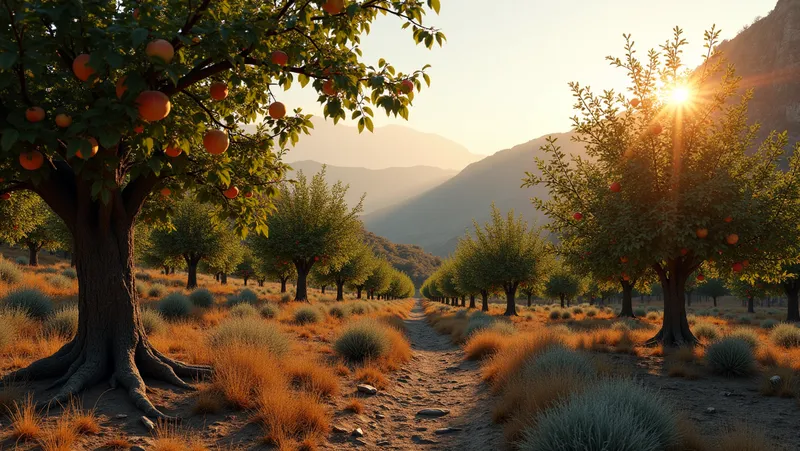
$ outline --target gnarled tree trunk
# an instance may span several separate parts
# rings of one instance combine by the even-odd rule
[[[357,299],[361,299],[362,298],[362,294],[363,286],[358,286],[356,287],[357,293]]]
[[[507,300],[507,307],[504,316],[517,316],[516,307],[516,294],[518,283],[507,283],[504,288],[506,294]]]
[[[286,293],[286,287],[288,278],[281,278],[280,281],[281,289],[280,287],[280,292],[282,293]]]
[[[787,304],[788,308],[787,317],[788,322],[800,322],[800,305],[798,302],[798,295],[800,292],[800,280],[794,279],[783,283],[783,287],[787,296]]]
[[[488,300],[488,292],[487,290],[483,290],[481,291],[482,303],[482,310],[483,312],[487,312],[489,311]]]
[[[193,289],[197,287],[197,267],[200,259],[198,257],[191,255],[183,255],[187,265],[187,289]]]
[[[210,373],[210,367],[189,365],[172,360],[153,348],[145,334],[135,288],[133,252],[133,219],[138,208],[132,213],[124,207],[122,196],[117,194],[107,207],[89,200],[88,187],[78,187],[74,209],[65,214],[66,206],[53,207],[64,219],[73,234],[79,288],[78,301],[79,313],[77,335],[53,355],[7,375],[1,382],[6,383],[19,380],[35,380],[58,378],[51,386],[61,388],[52,402],[63,403],[82,390],[102,382],[125,388],[135,405],[147,415],[156,418],[166,417],[147,398],[143,375],[165,381],[182,388],[192,388],[180,378],[196,378]],[[55,195],[46,193],[41,196],[52,206]]]
[[[476,295],[472,294],[468,297],[470,298],[469,307],[467,308],[472,309],[476,308],[475,300],[475,296]]]
[[[666,266],[656,265],[654,268],[662,284],[664,300],[664,312],[662,326],[658,333],[646,343],[651,344],[661,344],[667,347],[677,347],[687,345],[693,346],[698,342],[690,329],[686,314],[686,308],[684,295],[685,291],[685,285],[687,278],[695,269],[681,259],[671,259],[666,262]]]
[[[343,292],[344,280],[340,281],[336,280],[337,295],[336,300],[339,301],[344,301]]]
[[[562,309],[565,308],[565,294],[561,293],[559,295],[560,301],[560,305]]]
[[[750,313],[755,313],[754,308],[754,298],[752,297],[748,297],[747,302],[747,312]]]
[[[220,275],[220,283],[224,285],[227,284],[228,279],[227,274],[228,273],[222,272]]]
[[[38,254],[42,246],[38,243],[32,242],[28,242],[27,244],[29,251],[29,266],[38,266]]]
[[[294,263],[296,268],[297,274],[295,301],[299,301],[308,302],[307,283],[308,275],[314,263],[307,260],[296,260]]]
[[[632,292],[634,284],[629,281],[620,280],[622,287],[623,296],[622,297],[622,303],[621,310],[618,317],[626,317],[635,318],[632,306]]]

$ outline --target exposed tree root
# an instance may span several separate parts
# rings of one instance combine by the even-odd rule
[[[11,373],[0,379],[0,386],[22,381],[34,381],[58,377],[46,390],[60,387],[59,391],[50,399],[38,405],[39,408],[48,409],[55,405],[63,405],[80,392],[107,379],[112,388],[122,387],[126,389],[135,406],[147,416],[154,419],[173,420],[177,419],[163,413],[152,404],[146,394],[146,386],[141,374],[186,390],[195,390],[192,386],[181,378],[201,379],[211,375],[211,368],[203,365],[189,365],[173,360],[157,351],[144,339],[139,340],[132,350],[123,346],[112,352],[108,346],[95,346],[90,349],[77,337],[53,355],[34,362],[29,366]]]
[[[699,342],[696,337],[692,334],[690,330],[682,330],[682,328],[674,329],[670,327],[667,331],[663,326],[656,335],[644,343],[645,346],[652,347],[660,345],[668,347],[696,346]]]

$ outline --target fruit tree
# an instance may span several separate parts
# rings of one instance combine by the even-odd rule
[[[437,29],[422,25],[425,13],[439,8],[439,0],[254,1],[242,0],[72,2],[7,1],[0,8],[0,194],[4,197],[22,189],[35,192],[62,218],[73,235],[78,276],[80,320],[76,337],[51,356],[7,375],[3,380],[58,378],[58,401],[102,380],[126,389],[137,407],[153,417],[165,416],[148,399],[142,374],[187,388],[182,379],[209,375],[210,368],[177,362],[153,348],[145,335],[134,285],[133,228],[143,204],[152,194],[169,196],[192,190],[201,202],[216,204],[216,215],[235,219],[235,230],[266,232],[267,218],[259,201],[273,196],[286,168],[279,158],[282,152],[312,127],[309,116],[281,102],[281,91],[304,85],[317,91],[326,116],[338,121],[350,115],[361,129],[372,129],[372,105],[406,118],[415,93],[429,77],[421,71],[401,72],[382,59],[372,66],[363,61],[359,43],[379,14],[396,16],[417,42],[431,47],[445,38]],[[322,93],[325,82],[334,84],[335,93]],[[210,88],[224,82],[228,89]],[[277,50],[288,58],[272,57]]]
[[[568,248],[593,251],[594,266],[632,265],[653,270],[663,288],[664,312],[662,328],[649,342],[673,346],[697,343],[687,321],[684,295],[687,281],[706,264],[723,275],[742,272],[749,261],[749,271],[762,275],[779,271],[783,263],[799,254],[785,251],[797,244],[779,237],[796,237],[796,225],[783,219],[785,205],[796,205],[798,151],[791,155],[787,171],[780,170],[786,144],[785,135],[773,134],[757,147],[752,145],[759,127],[748,124],[747,105],[751,92],[739,96],[739,77],[715,50],[719,32],[713,29],[705,34],[707,54],[700,68],[688,70],[680,58],[686,43],[678,27],[673,38],[640,60],[628,35],[625,55],[621,58],[608,57],[612,65],[626,71],[630,82],[629,96],[612,91],[595,94],[587,87],[571,83],[577,111],[574,121],[574,139],[585,144],[586,157],[567,157],[553,139],[543,148],[549,157],[538,161],[539,175],[528,174],[526,185],[543,184],[549,189],[550,198],[537,201],[537,206],[551,219],[551,228]],[[580,221],[574,217],[575,211],[583,214]]]

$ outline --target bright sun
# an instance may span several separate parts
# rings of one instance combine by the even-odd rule
[[[676,87],[671,91],[670,99],[673,103],[678,104],[682,104],[688,101],[690,97],[690,92],[688,88],[682,87]]]

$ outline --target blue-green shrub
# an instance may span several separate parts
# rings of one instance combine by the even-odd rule
[[[680,437],[676,416],[658,393],[626,380],[609,380],[601,382],[595,387],[577,394],[544,413],[533,426],[524,430],[522,439],[518,447],[522,451],[661,451],[678,446]]]
[[[73,281],[65,276],[56,274],[50,274],[44,277],[48,284],[57,289],[64,290],[72,287]]]
[[[45,330],[47,334],[60,336],[67,339],[71,338],[77,333],[79,317],[79,312],[77,306],[68,306],[57,311],[46,320],[45,325]]]
[[[173,292],[161,299],[158,304],[158,309],[163,317],[169,320],[174,320],[187,318],[190,314],[192,309],[192,304],[188,297],[181,293],[177,292]]]
[[[267,303],[261,307],[260,312],[261,316],[265,318],[272,318],[276,317],[280,309],[275,305],[271,303]]]
[[[341,319],[346,317],[348,313],[346,309],[339,305],[334,305],[329,308],[328,313],[330,316]]]
[[[258,303],[258,295],[252,290],[248,288],[243,288],[238,294],[239,300],[252,304]]]
[[[773,319],[765,319],[760,323],[760,327],[764,329],[771,329],[779,324],[779,322]]]
[[[2,301],[2,305],[8,308],[15,309],[20,309],[24,311],[31,317],[39,319],[43,319],[50,315],[53,310],[53,301],[43,293],[37,289],[19,289],[9,293]]]
[[[233,317],[242,317],[259,316],[259,311],[254,306],[248,303],[241,303],[236,305],[230,309],[230,315]]]
[[[698,339],[704,339],[710,341],[717,339],[720,335],[719,328],[715,325],[711,323],[704,322],[700,322],[695,324],[692,331]]]
[[[754,330],[750,328],[741,327],[735,329],[728,334],[725,338],[734,338],[742,340],[746,342],[752,349],[756,349],[759,344],[759,336]]]
[[[348,326],[335,342],[334,349],[338,355],[349,361],[358,362],[383,356],[388,352],[390,345],[389,338],[385,327],[376,321],[371,319],[365,319]]]
[[[77,273],[76,269],[69,267],[71,268],[67,268],[62,271],[62,275],[71,279],[77,279]]]
[[[15,261],[17,265],[26,266],[29,264],[29,259],[26,257],[20,256],[16,258]]]
[[[752,347],[744,340],[737,338],[725,338],[710,345],[706,351],[705,357],[710,367],[714,373],[732,377],[745,376],[752,374],[755,370],[755,361]]]
[[[148,297],[159,298],[164,296],[166,292],[166,287],[162,284],[158,283],[154,283],[148,287]]]
[[[594,365],[585,354],[571,350],[561,345],[552,345],[542,352],[529,357],[522,367],[522,371],[523,379],[528,381],[539,380],[547,376],[557,376],[563,374],[568,374],[587,379],[593,378],[598,374]]]
[[[206,308],[211,307],[214,303],[214,296],[208,289],[204,288],[196,288],[189,294],[189,298],[192,304],[196,307],[202,308]]]
[[[294,313],[294,319],[296,323],[301,325],[320,322],[321,317],[320,313],[316,308],[309,306],[304,306],[298,308]]]

